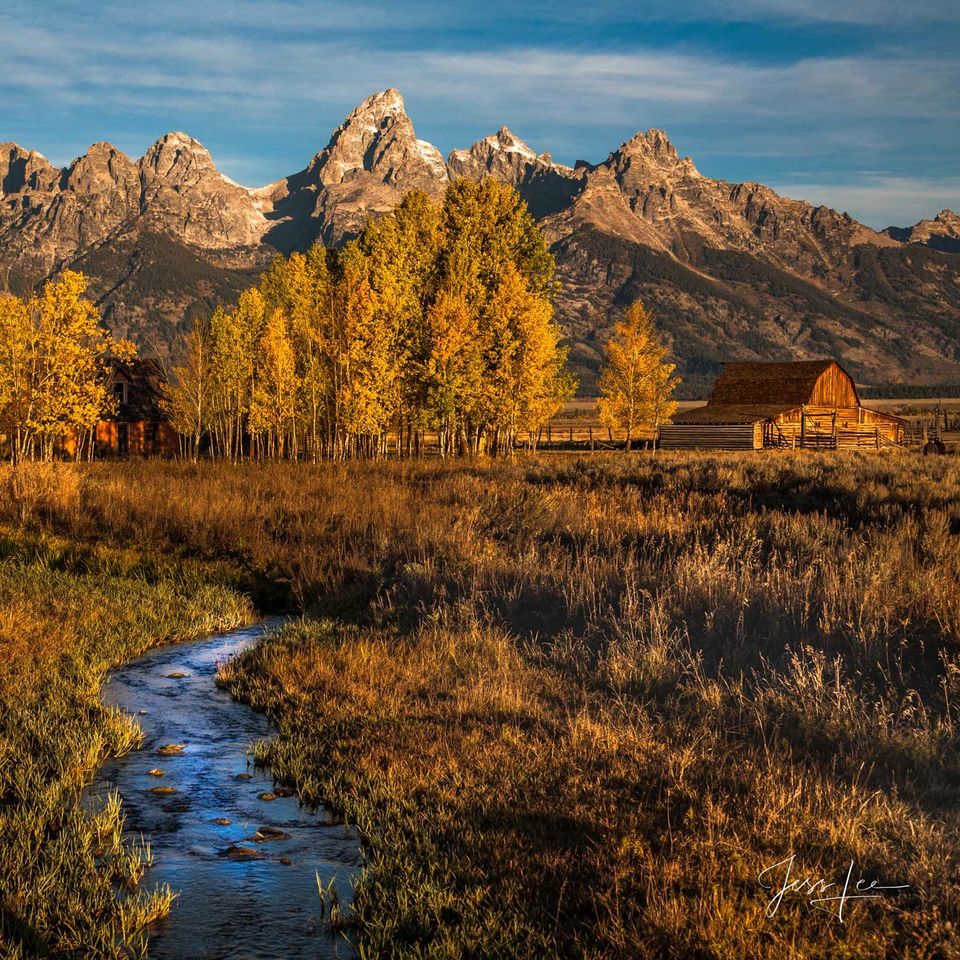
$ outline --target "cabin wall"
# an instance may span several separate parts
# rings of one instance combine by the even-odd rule
[[[763,424],[758,422],[753,424],[718,425],[714,424],[673,424],[661,426],[659,436],[659,446],[663,450],[699,449],[754,450],[763,448]]]
[[[96,433],[97,453],[103,455],[126,456],[175,456],[179,449],[179,437],[167,421],[137,421],[131,422],[103,421],[98,424]]]

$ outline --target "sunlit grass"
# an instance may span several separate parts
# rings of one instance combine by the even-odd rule
[[[198,598],[187,619],[202,624],[204,577],[251,590],[264,605],[302,607],[312,616],[263,641],[221,676],[235,693],[276,716],[281,733],[254,752],[310,801],[326,800],[361,828],[369,858],[347,918],[358,950],[365,957],[948,957],[959,953],[960,657],[960,460],[908,456],[759,454],[555,457],[509,463],[292,465],[97,464],[79,470],[72,486],[46,490],[6,517],[20,530],[5,562],[35,570],[38,593],[64,609],[111,609],[116,623],[163,623],[166,597]],[[870,877],[911,886],[904,894],[853,906],[842,925],[791,900],[770,920],[756,874],[792,852],[805,871],[837,880],[851,858]],[[94,710],[89,735],[64,741],[64,764],[81,766],[110,750],[129,748],[135,735]],[[0,631],[12,637],[41,614],[0,579]],[[92,623],[78,630],[98,671],[143,647],[100,636]],[[95,915],[44,891],[64,925]],[[138,619],[129,584],[160,606]],[[32,633],[4,662],[31,661]],[[69,648],[71,638],[52,634],[51,650]]]

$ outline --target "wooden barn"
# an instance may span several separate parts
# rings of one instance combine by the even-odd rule
[[[901,444],[904,436],[904,422],[896,417],[862,406],[853,378],[832,359],[791,362],[743,362],[726,364],[705,406],[680,412],[671,424],[660,427],[660,447],[666,449],[755,449],[792,447],[822,449],[855,448],[877,448]]]
[[[98,423],[96,431],[96,447],[98,455],[129,456],[173,456],[179,450],[179,439],[162,407],[164,375],[159,361],[148,358],[138,358],[128,362],[115,364],[110,386],[118,410],[111,418]]]

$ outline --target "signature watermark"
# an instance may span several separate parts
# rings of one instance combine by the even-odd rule
[[[827,912],[843,923],[845,909],[851,901],[877,899],[909,888],[909,884],[885,885],[860,875],[855,869],[855,860],[850,860],[843,882],[829,881],[823,877],[794,875],[795,854],[759,872],[758,881],[762,888],[773,893],[767,905],[766,916],[770,918],[774,917],[787,897],[793,897],[806,901],[809,907]]]

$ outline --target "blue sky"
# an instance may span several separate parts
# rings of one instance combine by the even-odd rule
[[[309,3],[290,0],[156,0],[149,5],[115,0],[8,0],[0,12],[0,140],[13,140],[65,164],[96,140],[109,140],[135,158],[167,130],[182,129],[206,144],[224,173],[254,187],[302,169],[347,113],[369,93],[394,85],[402,91],[419,136],[447,151],[469,144],[505,124],[538,151],[551,151],[558,161],[600,160],[639,129],[661,126],[707,176],[762,181],[789,195],[835,206],[874,226],[912,223],[947,206],[960,211],[960,2],[956,0],[727,0],[571,3],[512,0],[436,3],[370,0]]]

